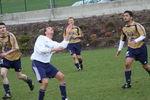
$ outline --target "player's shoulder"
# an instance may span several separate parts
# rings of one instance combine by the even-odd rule
[[[74,28],[79,29],[81,28],[78,26],[74,26]]]
[[[46,37],[47,36],[41,35],[39,35],[37,39],[45,39]]]
[[[143,25],[137,22],[135,22],[135,25],[137,26],[141,26]]]
[[[14,36],[14,34],[13,33],[8,31],[8,33],[7,31],[8,35]]]
[[[37,39],[39,41],[50,41],[50,39],[44,35],[39,35]]]
[[[8,32],[8,37],[13,38],[15,38],[15,36],[12,32]]]

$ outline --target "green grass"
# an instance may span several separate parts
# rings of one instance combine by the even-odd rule
[[[76,71],[75,67],[69,54],[70,53],[63,53],[55,54],[52,58],[52,59],[51,63],[55,66],[62,72],[65,74],[65,78],[67,85],[67,89],[69,100],[149,100],[150,96],[149,94],[150,92],[150,87],[149,82],[150,84],[150,78],[146,72],[143,69],[138,62],[133,63],[132,70],[132,83],[133,87],[130,89],[121,89],[122,84],[123,86],[124,80],[124,58],[126,50],[125,48],[119,58],[117,58],[114,56],[116,52],[117,48],[111,48],[113,49],[108,48],[110,49],[93,50],[87,51],[83,51],[82,53],[84,61],[84,70],[81,72]],[[38,92],[40,85],[36,80],[31,68],[31,62],[29,58],[29,57],[22,57],[23,72],[33,78],[35,85],[35,90],[32,92],[30,91],[25,83],[17,79],[13,70],[9,70],[8,76],[10,81],[13,98],[10,100],[37,100]],[[50,79],[49,81],[49,85],[46,93],[45,100],[61,100],[60,98],[60,94],[58,86],[58,81],[55,79]],[[0,97],[3,96],[4,92],[2,86],[2,80],[0,80]],[[150,44],[149,46],[148,45],[150,51]]]
[[[26,11],[25,10],[25,0],[1,0],[2,4],[2,12],[5,13],[20,12]],[[50,1],[51,0],[26,0],[26,3],[27,11],[36,10],[44,9],[48,9],[50,4]],[[53,5],[55,2],[55,6],[57,7],[70,6],[75,2],[80,0],[56,0],[55,1],[54,3],[53,1],[55,0],[52,0],[51,1],[52,1]]]

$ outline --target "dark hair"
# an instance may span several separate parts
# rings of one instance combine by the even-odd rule
[[[124,12],[124,14],[127,13],[132,17],[133,17],[133,12],[128,10]]]
[[[46,29],[47,28],[43,28],[42,30],[42,34],[45,35]]]
[[[74,17],[70,17],[67,19],[74,19]]]
[[[44,35],[47,30],[45,27],[43,30],[44,33]]]
[[[0,25],[5,25],[5,23],[1,22],[0,21]]]
[[[50,26],[48,26],[46,27],[42,29],[41,28],[41,32],[44,36],[46,34],[44,33],[48,30],[46,29]],[[54,29],[54,27],[50,27],[53,29]]]

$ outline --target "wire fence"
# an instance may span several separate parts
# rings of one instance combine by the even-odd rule
[[[70,6],[72,6],[72,4],[80,0],[0,0],[0,14],[10,13],[19,12],[29,11],[36,10],[47,9],[59,7]]]
[[[19,12],[32,11],[34,10],[49,9],[60,7],[69,6],[78,6],[83,5],[97,3],[101,3],[106,2],[117,1],[115,0],[0,0],[0,14],[10,13]]]

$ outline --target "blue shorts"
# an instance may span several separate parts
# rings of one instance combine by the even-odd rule
[[[76,43],[72,43],[68,44],[68,48],[71,55],[76,54],[76,55],[80,55],[81,53],[81,46],[80,42]]]
[[[147,58],[148,60],[147,48],[145,44],[142,46],[142,47],[134,49],[129,47],[128,48],[128,49],[126,53],[126,57],[130,57],[136,59],[134,60],[140,61],[140,63],[144,65],[148,63],[148,62]]]
[[[12,61],[8,60],[4,58],[3,59],[2,57],[0,66],[8,69],[11,68],[12,68],[17,72],[21,72],[21,68],[22,70],[21,65],[21,60],[20,59]]]
[[[32,63],[32,67],[38,81],[41,83],[41,80],[44,78],[54,78],[57,72],[59,72],[59,70],[52,65],[48,63],[43,63],[39,61],[33,60]]]

